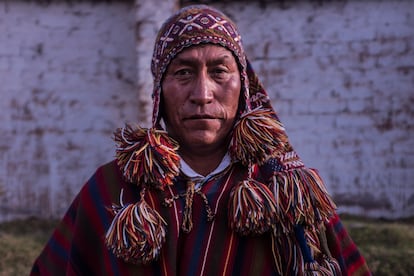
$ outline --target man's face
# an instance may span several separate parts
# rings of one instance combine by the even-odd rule
[[[230,51],[220,46],[208,44],[204,45],[194,46],[184,50],[175,57],[170,64],[162,82],[163,107],[164,111],[163,116],[169,135],[178,141],[181,149],[186,151],[223,149],[227,144],[227,137],[233,126],[238,108],[241,85],[240,75],[236,60]]]

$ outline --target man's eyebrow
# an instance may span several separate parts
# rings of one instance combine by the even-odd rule
[[[197,58],[189,57],[176,57],[176,58],[172,60],[171,65],[196,65],[200,63],[200,62]],[[226,54],[219,56],[208,60],[207,63],[208,66],[221,64],[226,63],[230,60],[231,56]]]
[[[198,61],[194,58],[188,57],[190,58],[176,57],[171,61],[171,65],[193,65],[198,63]]]
[[[207,65],[213,65],[226,64],[230,59],[231,61],[231,56],[226,54],[224,55],[222,55],[210,60],[208,60]]]

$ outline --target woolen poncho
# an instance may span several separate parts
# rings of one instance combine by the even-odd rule
[[[216,213],[214,221],[209,222],[204,202],[201,196],[194,196],[193,215],[194,225],[191,232],[185,234],[180,228],[185,203],[182,197],[170,206],[163,204],[165,195],[161,195],[157,192],[146,193],[147,202],[161,213],[168,225],[166,242],[162,249],[159,260],[148,265],[138,265],[127,263],[113,255],[105,245],[105,234],[114,216],[105,208],[118,201],[122,189],[124,203],[133,203],[139,200],[139,191],[137,187],[125,181],[119,168],[115,161],[99,168],[82,189],[59,224],[46,246],[34,264],[31,275],[230,275],[277,275],[274,264],[270,234],[255,236],[240,236],[229,229],[227,222],[227,209],[230,190],[239,180],[243,179],[245,169],[238,166],[226,171],[219,179],[213,179],[203,186],[202,191],[207,196],[209,205]],[[365,262],[341,223],[336,214],[326,224],[327,243],[334,258],[338,260],[344,275],[369,275]],[[178,177],[171,190],[175,195],[185,190],[185,180]],[[267,177],[269,167],[257,171],[257,178]],[[170,195],[169,188],[165,194]]]

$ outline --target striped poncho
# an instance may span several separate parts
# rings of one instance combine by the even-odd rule
[[[229,193],[234,185],[245,177],[242,166],[235,164],[218,176],[205,183],[201,190],[194,194],[192,208],[192,230],[186,233],[181,228],[185,203],[185,198],[178,196],[185,191],[185,181],[181,175],[175,178],[174,184],[163,191],[148,191],[145,196],[149,205],[158,211],[165,220],[167,226],[166,239],[158,259],[148,264],[135,264],[127,263],[113,255],[105,244],[105,235],[114,215],[108,210],[114,202],[119,202],[121,193],[124,204],[137,202],[139,198],[139,188],[125,181],[117,164],[113,161],[99,168],[84,186],[71,205],[33,266],[31,275],[236,275],[277,275],[273,255],[275,249],[278,254],[283,254],[283,248],[273,248],[269,233],[252,236],[241,236],[229,229],[227,215]],[[326,224],[327,241],[332,255],[339,262],[343,275],[370,275],[364,260],[342,225],[336,214]],[[267,173],[259,169],[255,172],[256,178],[265,179]],[[214,219],[209,218],[207,210],[214,212]]]

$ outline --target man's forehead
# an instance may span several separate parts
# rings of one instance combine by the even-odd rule
[[[172,64],[176,64],[192,62],[203,60],[210,62],[217,62],[236,61],[231,51],[222,46],[210,44],[202,44],[200,45],[195,45],[185,49],[178,54],[171,62]]]

